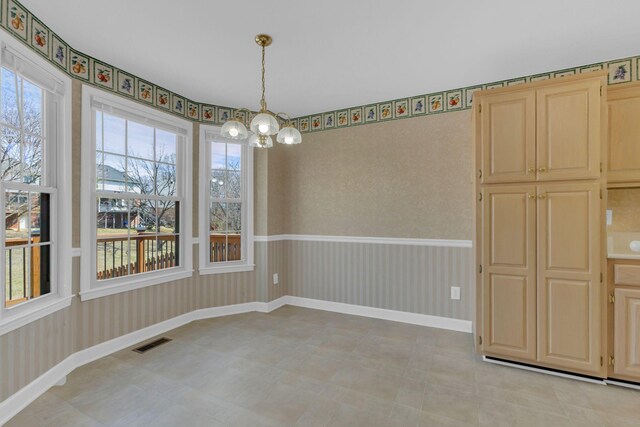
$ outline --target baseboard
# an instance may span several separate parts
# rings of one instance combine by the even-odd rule
[[[472,322],[465,320],[392,310],[365,306],[320,300],[294,296],[284,296],[285,303],[289,305],[335,312],[340,313],[374,318],[412,324],[456,331],[461,332],[472,333]]]
[[[284,296],[269,302],[253,302],[195,310],[96,345],[72,354],[5,400],[0,403],[0,426],[4,424],[53,386],[64,381],[65,377],[77,368],[101,358],[187,324],[193,321],[251,312],[267,313],[286,305],[302,307],[413,324],[470,333],[472,329],[472,322],[462,320],[348,304],[291,296]]]
[[[23,409],[43,394],[53,386],[60,382],[75,369],[91,362],[159,335],[171,330],[187,324],[193,321],[256,311],[266,311],[272,303],[276,303],[278,299],[269,303],[254,302],[195,310],[113,339],[74,353],[56,365],[5,400],[0,403],[0,426],[6,423]]]

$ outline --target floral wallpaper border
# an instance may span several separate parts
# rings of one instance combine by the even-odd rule
[[[16,0],[0,0],[0,26],[19,40],[76,79],[127,98],[133,99],[172,114],[195,121],[222,124],[228,119],[232,112],[232,108],[197,102],[175,93],[77,50],[73,48]]]
[[[216,124],[222,124],[235,112],[234,108],[196,102],[74,49],[16,0],[0,0],[0,26],[32,49],[63,70],[72,77],[119,95],[141,102],[159,109],[193,121]],[[597,70],[609,69],[609,85],[622,84],[640,80],[640,56],[632,57],[484,84],[347,108],[295,118],[292,123],[303,133],[343,128],[387,121],[463,110],[471,108],[474,91],[508,86]]]
[[[497,88],[515,85],[558,77],[605,69],[609,69],[608,84],[612,85],[628,83],[634,81],[640,81],[640,56],[632,57],[539,74],[461,88],[371,104],[358,106],[299,117],[295,119],[296,124],[302,133],[314,132],[408,118],[471,109],[473,101],[473,93],[478,90]]]

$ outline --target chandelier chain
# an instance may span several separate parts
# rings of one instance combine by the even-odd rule
[[[262,91],[261,106],[262,110],[266,110],[267,108],[265,94],[265,46],[262,46]]]

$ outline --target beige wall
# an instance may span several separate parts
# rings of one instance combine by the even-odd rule
[[[631,189],[617,189],[608,191],[608,209],[613,210],[613,218],[612,225],[607,227],[607,231],[614,232],[640,232],[640,188],[635,188]]]
[[[283,157],[279,171],[282,192],[278,197],[283,208],[279,221],[270,215],[270,234],[296,234],[451,239],[472,239],[472,139],[471,116],[469,111],[457,112],[321,132],[303,135],[303,144],[289,147],[279,147],[273,152]]]
[[[386,248],[373,245],[317,245],[282,242],[255,243],[256,267],[254,272],[201,276],[197,272],[197,244],[194,248],[194,277],[84,302],[75,297],[72,306],[0,337],[0,402],[10,396],[72,353],[196,309],[255,301],[269,301],[288,294],[466,319],[472,318],[469,292],[465,284],[470,274],[464,267],[468,251],[455,249]],[[292,147],[279,145],[269,150],[255,150],[255,235],[304,234],[460,239],[471,239],[471,125],[469,112],[451,113],[304,135],[304,144]],[[73,82],[73,247],[80,247],[80,228],[81,84]],[[198,125],[194,125],[193,199],[194,203],[194,236],[198,236]],[[453,303],[447,297],[449,284],[462,286],[464,301]],[[73,293],[78,294],[81,257],[73,262]],[[272,273],[279,273],[280,285],[272,285]],[[94,256],[90,248],[83,248],[83,256]]]

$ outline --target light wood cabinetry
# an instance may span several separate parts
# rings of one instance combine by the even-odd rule
[[[615,324],[614,343],[615,355],[614,374],[622,379],[634,380],[636,381],[640,380],[640,288],[633,289],[627,288],[617,288],[615,291]]]
[[[608,183],[640,183],[640,83],[615,87],[610,89],[607,94],[608,106],[608,140]]]
[[[518,182],[535,180],[535,113],[535,91],[522,91],[520,92],[499,94],[482,98],[481,103],[481,109],[485,112],[482,116],[482,164],[483,178],[485,183],[508,182]]]
[[[640,382],[640,260],[609,260],[609,270],[611,271],[609,288],[610,302],[610,316],[609,325],[613,333],[610,342],[609,364],[611,364],[609,373],[611,377],[622,380]]]
[[[538,360],[544,363],[568,369],[597,373],[601,370],[602,343],[601,292],[600,274],[601,270],[600,231],[600,189],[598,183],[581,183],[577,184],[549,184],[539,186],[538,221]]]
[[[480,150],[479,175],[482,183],[549,181],[599,178],[601,173],[601,147],[603,119],[602,96],[605,84],[600,74],[592,72],[593,76],[572,77],[568,82],[559,83],[560,79],[544,83],[540,83],[482,92],[478,100]]]
[[[538,89],[536,93],[537,103],[537,155],[538,181],[585,179],[594,179],[600,177],[601,101],[601,92],[602,82],[598,79],[589,79],[584,81]]]
[[[484,350],[490,354],[511,356],[534,361],[536,357],[536,236],[535,210],[536,206],[536,188],[532,185],[527,186],[496,186],[486,189],[484,196],[483,230],[485,234],[483,252],[483,258],[485,285],[482,290],[483,312],[483,321],[485,333]]]
[[[595,376],[606,376],[605,286],[603,280],[604,241],[603,200],[604,176],[601,171],[606,113],[600,90],[606,84],[605,71],[474,93],[474,112],[477,202],[475,216],[477,275],[479,294],[477,332],[480,352],[488,356]]]

